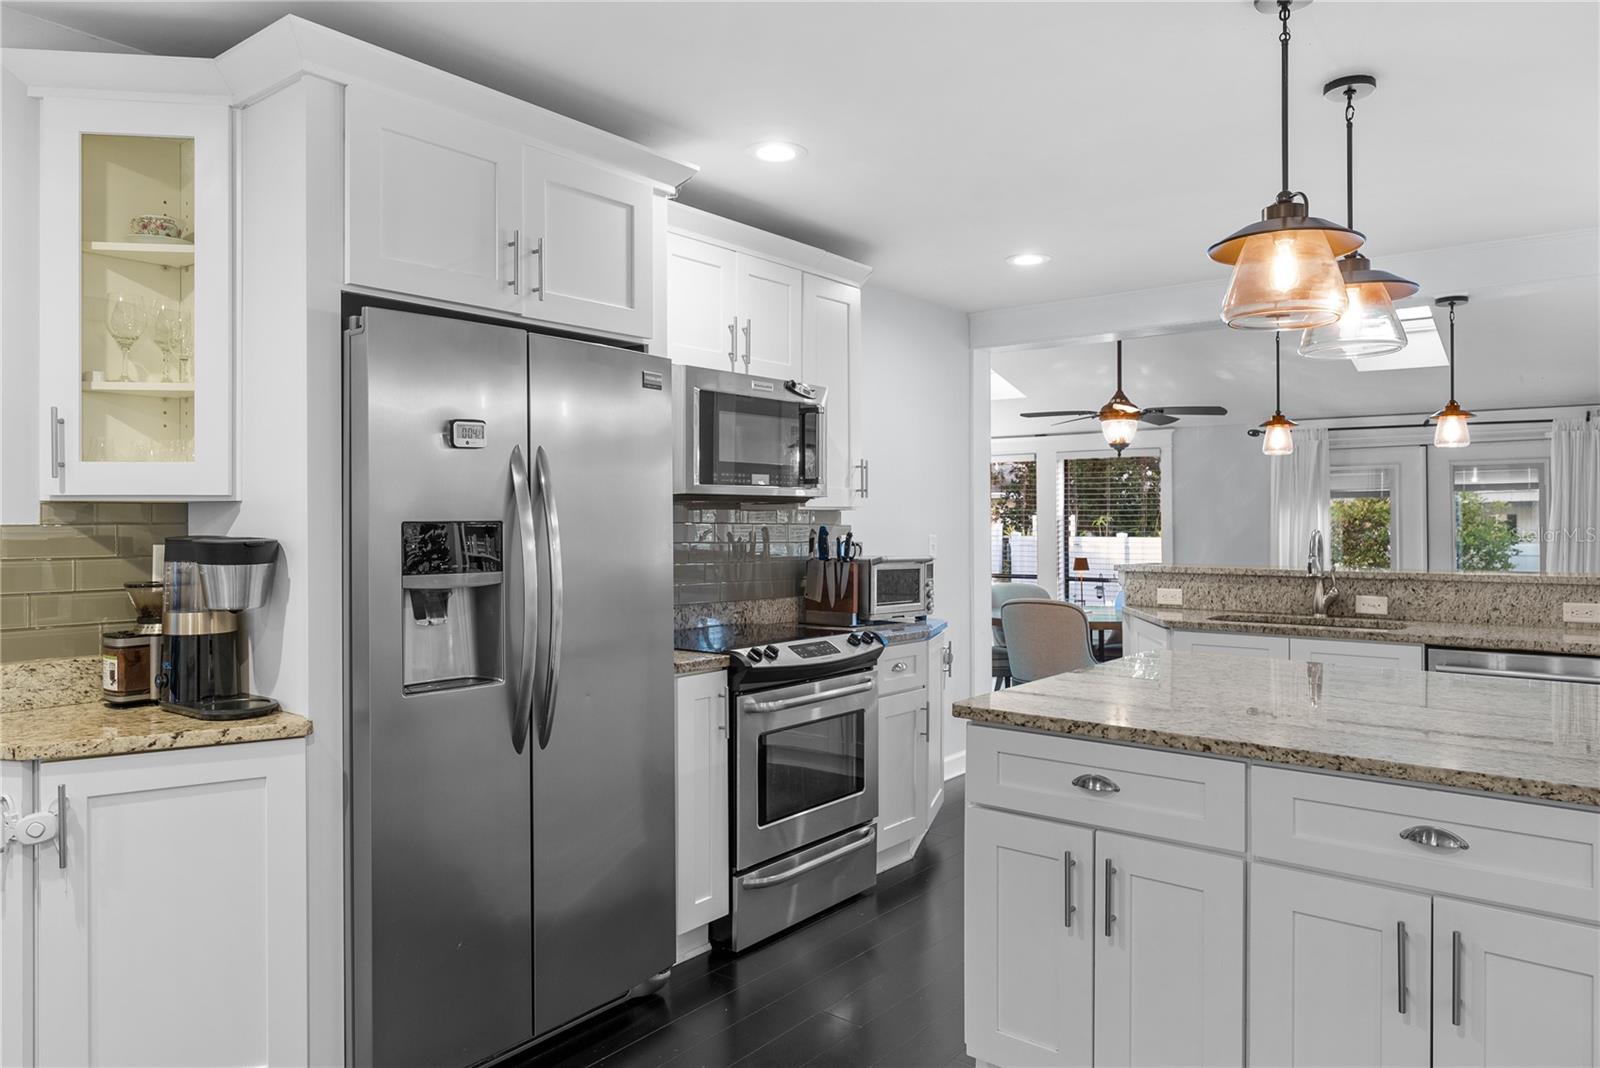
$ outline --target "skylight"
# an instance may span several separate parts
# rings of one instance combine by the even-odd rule
[[[1423,305],[1396,309],[1407,336],[1407,345],[1398,352],[1389,355],[1359,358],[1352,360],[1358,371],[1385,371],[1446,366],[1448,361],[1430,306]]]
[[[991,400],[994,401],[1024,399],[1026,395],[1005,378],[991,368],[990,384]]]

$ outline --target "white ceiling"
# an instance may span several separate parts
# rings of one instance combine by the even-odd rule
[[[1593,278],[1577,279],[1535,292],[1475,297],[1457,312],[1457,399],[1475,412],[1520,407],[1600,404],[1600,302]],[[1206,329],[1127,341],[1124,345],[1124,390],[1139,405],[1219,404],[1231,409],[1227,417],[1184,417],[1176,426],[1256,425],[1273,411],[1273,337],[1269,331],[1233,331],[1219,323]],[[1299,334],[1283,336],[1283,410],[1292,419],[1430,412],[1442,406],[1448,395],[1448,372],[1444,367],[1361,373],[1345,361],[1308,360],[1295,354]],[[1114,389],[1114,347],[1110,344],[1081,344],[1053,348],[995,353],[991,366],[1026,395],[1023,399],[991,402],[992,434],[1003,435],[1095,429],[1093,422],[1051,431],[1051,420],[1019,418],[1022,411],[1099,408]],[[1435,314],[1442,335],[1446,327],[1442,311]]]
[[[1185,282],[1224,277],[1203,255],[1207,244],[1254,218],[1277,189],[1276,23],[1241,0],[1227,2],[1011,4],[154,3],[13,3],[12,8],[149,52],[211,56],[290,11],[620,134],[702,167],[683,200],[873,264],[876,282],[969,311]],[[1343,217],[1341,109],[1319,96],[1326,78],[1359,70],[1377,74],[1382,85],[1358,117],[1356,224],[1371,233],[1370,253],[1417,250],[1596,226],[1600,169],[1600,8],[1591,3],[1318,2],[1293,18],[1294,185],[1307,191],[1318,214]],[[810,154],[785,168],[754,161],[745,147],[769,136],[799,141]],[[1012,269],[1002,259],[1025,248],[1054,256],[1044,268]],[[1192,343],[1234,350],[1245,342],[1221,335]]]

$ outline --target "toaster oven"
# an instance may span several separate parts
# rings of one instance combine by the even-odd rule
[[[876,557],[855,561],[858,596],[857,613],[862,622],[890,622],[918,620],[930,616],[933,606],[933,560],[929,558],[898,558]]]

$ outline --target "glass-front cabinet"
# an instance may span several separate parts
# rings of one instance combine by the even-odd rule
[[[230,108],[224,104],[129,101],[45,96],[40,102],[40,352],[42,497],[204,498],[229,496],[234,492]]]

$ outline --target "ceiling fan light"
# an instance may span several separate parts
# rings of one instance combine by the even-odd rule
[[[1468,421],[1473,417],[1473,413],[1465,411],[1456,401],[1452,400],[1432,417],[1436,422],[1433,443],[1435,447],[1444,448],[1467,447],[1470,443],[1470,432]]]
[[[1137,415],[1115,410],[1107,406],[1098,417],[1102,434],[1107,444],[1119,453],[1133,443],[1139,424]]]
[[[1308,330],[1304,333],[1299,348],[1300,355],[1311,359],[1348,359],[1387,355],[1400,351],[1407,343],[1407,338],[1386,286],[1376,282],[1346,285],[1347,309],[1336,322]]]
[[[1348,307],[1347,289],[1326,235],[1319,229],[1296,227],[1256,233],[1243,239],[1223,305],[1222,317],[1229,327],[1240,329],[1305,330],[1336,323]]]

